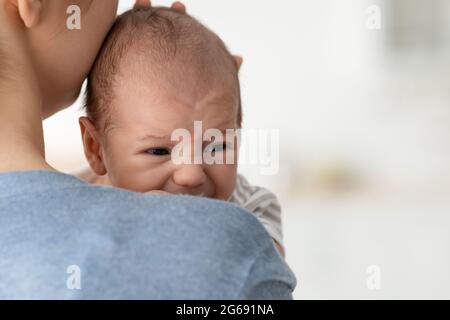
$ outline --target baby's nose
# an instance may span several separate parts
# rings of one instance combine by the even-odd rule
[[[200,186],[206,182],[206,175],[201,165],[189,164],[182,165],[174,172],[173,179],[176,184],[185,187],[191,188],[195,188]]]

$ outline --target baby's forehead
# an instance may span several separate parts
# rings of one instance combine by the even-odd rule
[[[221,77],[217,80],[205,81],[195,75],[190,75],[187,71],[181,76],[175,76],[169,72],[159,76],[141,73],[136,77],[137,64],[124,69],[117,81],[114,91],[114,99],[111,104],[111,112],[118,116],[138,120],[141,115],[147,114],[153,116],[162,122],[170,122],[178,119],[180,115],[187,118],[192,117],[198,119],[237,119],[240,107],[239,84],[231,80],[223,81],[225,77]]]
[[[91,110],[103,104],[103,112],[109,112],[119,91],[129,90],[128,96],[133,93],[143,96],[143,90],[148,98],[150,90],[156,102],[158,98],[176,96],[188,100],[198,100],[212,93],[218,93],[222,100],[218,103],[226,113],[225,105],[234,110],[240,102],[240,93],[238,71],[233,58],[219,37],[188,15],[182,15],[167,9],[160,8],[148,10],[127,12],[118,19],[107,38],[90,76],[87,95],[87,106],[88,112],[93,114],[98,110]]]
[[[139,50],[131,49],[126,59],[123,59],[120,67],[120,71],[115,81],[115,88],[120,87],[124,85],[163,93],[167,96],[179,96],[183,95],[186,99],[193,98],[198,100],[213,93],[217,92],[227,100],[237,99],[240,93],[239,86],[239,81],[235,66],[229,66],[223,63],[212,61],[216,58],[206,55],[203,57],[192,57],[187,54],[181,53],[166,62],[158,62],[153,57],[140,55]]]
[[[232,113],[233,108],[221,108],[217,105],[201,105],[194,108],[188,105],[180,103],[174,103],[166,104],[163,102],[150,104],[146,104],[143,100],[135,100],[131,99],[131,101],[136,102],[132,107],[132,111],[126,108],[116,108],[111,114],[111,128],[107,132],[117,134],[131,139],[130,141],[138,137],[147,134],[169,137],[175,132],[182,130],[186,130],[194,134],[197,133],[203,134],[206,130],[213,129],[223,131],[230,129],[235,129],[239,127],[238,118],[238,111],[236,107]]]

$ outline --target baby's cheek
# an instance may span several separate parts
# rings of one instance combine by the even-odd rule
[[[169,175],[167,171],[164,167],[164,165],[158,164],[146,164],[132,163],[127,166],[123,166],[118,172],[116,182],[118,187],[137,192],[147,192],[155,190],[161,190],[165,183]]]
[[[223,200],[228,200],[235,188],[237,173],[237,165],[213,165],[209,170],[211,179],[212,179],[215,186],[216,191],[215,198]]]

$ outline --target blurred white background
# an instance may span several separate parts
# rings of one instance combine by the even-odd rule
[[[244,56],[245,61],[241,74],[245,128],[280,129],[280,172],[273,176],[260,176],[258,168],[243,167],[243,171],[252,182],[271,188],[279,195],[284,211],[284,228],[288,262],[298,278],[299,284],[294,296],[299,299],[323,298],[450,298],[450,151],[450,0],[281,0],[276,2],[265,0],[184,0],[189,12],[219,34],[233,52]],[[48,160],[58,169],[69,173],[85,165],[77,119],[82,113],[80,100],[76,105],[46,121],[45,126]],[[367,21],[373,16],[366,9],[375,4],[381,11],[381,30],[367,28]],[[379,266],[381,283],[378,289],[370,290],[366,280],[374,278],[366,272],[370,265]],[[133,1],[121,0],[120,11],[132,6]],[[155,5],[169,5],[170,1],[155,1]]]

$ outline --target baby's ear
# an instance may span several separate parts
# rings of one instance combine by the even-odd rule
[[[39,22],[42,12],[42,0],[17,0],[17,6],[19,14],[24,24],[27,28],[31,28],[36,26]]]
[[[98,176],[104,176],[107,172],[106,168],[103,162],[103,157],[101,145],[99,139],[98,131],[92,123],[89,118],[85,117],[81,117],[79,120],[83,144],[85,155],[92,169]]]

